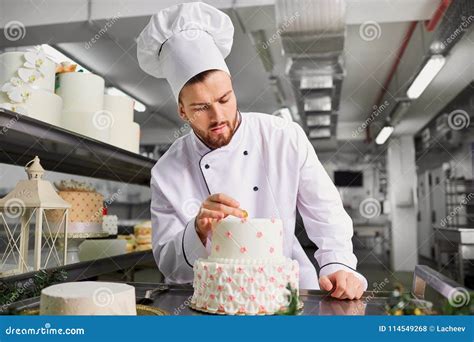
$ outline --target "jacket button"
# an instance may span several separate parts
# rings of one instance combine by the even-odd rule
[[[248,155],[248,151],[245,150],[243,153],[244,155]]]
[[[210,168],[209,164],[205,164],[205,168],[208,169]]]
[[[258,191],[258,187],[256,185],[253,189],[254,191]]]

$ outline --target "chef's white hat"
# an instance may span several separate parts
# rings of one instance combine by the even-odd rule
[[[233,41],[234,28],[230,18],[223,12],[209,5],[199,2],[185,3],[169,7],[152,16],[150,21],[138,37],[137,48],[137,56],[140,67],[146,72],[154,77],[167,79],[177,100],[181,89],[189,79],[204,71],[214,69],[222,70],[230,74],[224,59],[230,52]]]

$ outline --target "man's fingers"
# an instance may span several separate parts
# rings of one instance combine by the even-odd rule
[[[332,297],[336,298],[340,298],[342,299],[343,294],[345,294],[347,283],[345,272],[336,272],[334,276],[335,284],[335,289],[331,295]]]
[[[333,286],[331,282],[327,276],[321,276],[319,280],[320,288],[327,291],[331,291],[333,287]]]
[[[232,215],[238,217],[243,217],[243,211],[240,209],[228,206],[228,205],[211,201],[207,201],[203,204],[203,208],[222,213],[226,216],[228,215]]]
[[[198,219],[210,218],[213,219],[221,219],[225,216],[224,215],[222,212],[209,209],[205,208],[201,208],[198,217]]]
[[[364,290],[363,292],[362,284],[359,284],[358,289],[357,287],[355,299],[359,299],[363,296]]]
[[[226,195],[222,193],[216,193],[218,194],[214,194],[208,197],[208,200],[213,202],[220,203],[221,203],[230,207],[237,208],[239,208],[240,205],[239,202],[229,196]]]

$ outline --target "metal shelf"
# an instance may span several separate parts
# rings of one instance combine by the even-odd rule
[[[115,181],[149,186],[152,168],[157,161],[119,148],[33,118],[0,108],[0,163],[23,166],[36,155],[40,157],[43,167],[48,171],[60,172]]]

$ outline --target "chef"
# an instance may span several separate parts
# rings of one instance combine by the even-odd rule
[[[188,283],[193,281],[193,264],[199,258],[205,258],[210,254],[211,224],[230,215],[242,218],[247,215],[251,218],[280,218],[284,223],[283,248],[284,256],[298,260],[300,267],[300,288],[329,290],[333,297],[343,299],[359,299],[367,286],[367,280],[356,271],[357,260],[352,250],[351,238],[353,234],[352,221],[344,209],[338,192],[319,160],[312,145],[299,125],[267,114],[239,111],[228,68],[224,60],[231,51],[234,30],[231,20],[226,14],[207,4],[194,2],[177,5],[162,10],[153,16],[138,38],[137,53],[140,68],[156,78],[166,78],[177,102],[179,116],[192,128],[189,133],[177,139],[151,170],[151,209],[153,232],[153,252],[159,268],[168,283]],[[297,208],[301,214],[307,234],[318,247],[315,257],[320,267],[319,276],[295,235],[295,221]]]

